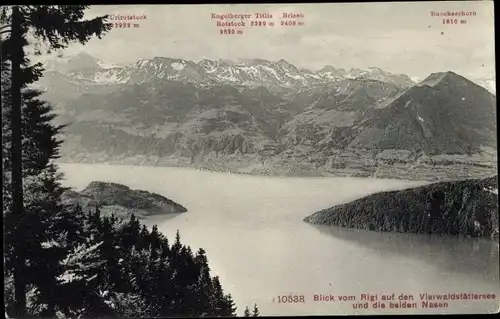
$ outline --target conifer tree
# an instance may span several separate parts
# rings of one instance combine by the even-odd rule
[[[212,292],[210,298],[210,308],[214,316],[221,316],[225,311],[224,296],[222,288],[218,277],[216,276],[212,278]]]
[[[22,139],[22,90],[28,83],[22,68],[25,56],[24,47],[28,44],[27,35],[30,30],[35,39],[47,43],[50,49],[62,49],[72,42],[86,43],[94,34],[99,37],[111,27],[105,23],[105,17],[101,17],[90,20],[83,20],[84,12],[88,6],[75,5],[59,6],[35,5],[15,5],[9,7],[5,6],[0,9],[1,35],[9,34],[2,48],[2,66],[5,59],[10,61],[11,79],[10,83],[11,123],[10,158],[11,174],[10,179],[11,193],[10,200],[13,223],[9,225],[16,239],[13,243],[13,265],[15,305],[14,312],[16,316],[24,316],[26,312],[26,250],[26,240],[22,237],[26,231],[26,218],[24,210]],[[33,80],[35,74],[31,73],[31,80]]]
[[[87,243],[82,243],[67,255],[65,259],[62,263],[64,271],[58,278],[60,283],[62,292],[58,300],[62,309],[65,314],[72,316],[95,317],[104,315],[108,315],[112,312],[105,303],[103,298],[108,293],[102,290],[100,284],[103,280],[102,275],[102,267],[104,263],[99,253],[99,249],[103,242],[101,241],[92,240]]]
[[[59,182],[60,177],[51,160],[57,157],[59,142],[54,138],[61,128],[52,126],[49,122],[55,117],[51,112],[51,106],[39,99],[40,91],[25,89],[22,95],[22,124],[23,128],[22,143],[23,174],[24,184],[23,188],[25,212],[25,224],[30,230],[22,234],[22,239],[25,243],[23,253],[29,258],[30,264],[26,269],[23,279],[28,283],[35,284],[40,293],[38,301],[46,304],[45,314],[51,316],[53,308],[51,304],[56,283],[55,279],[58,269],[59,260],[64,256],[64,248],[60,246],[62,240],[66,240],[60,230],[67,228],[67,233],[72,229],[70,220],[62,224],[64,210],[59,198],[64,189]],[[17,253],[14,249],[19,239],[13,226],[16,222],[18,216],[13,214],[11,208],[11,161],[9,156],[11,145],[11,133],[12,127],[10,119],[11,110],[10,87],[10,76],[11,71],[7,63],[2,63],[2,129],[3,201],[6,251],[4,265],[8,274],[12,274],[15,268]],[[37,69],[27,67],[29,60],[25,59],[23,63],[26,81],[30,82],[37,74],[28,79],[29,75]],[[39,269],[45,272],[43,276],[29,276],[33,274],[40,274]]]
[[[244,317],[251,317],[251,316],[248,306],[246,306],[244,312]]]
[[[110,290],[114,290],[120,285],[121,279],[120,263],[121,255],[116,237],[113,221],[112,217],[103,217],[102,220],[99,239],[97,240],[102,240],[103,244],[100,248],[101,250],[100,255],[105,261],[105,266],[103,270],[103,277],[106,284],[105,289]]]
[[[229,317],[236,316],[235,312],[236,312],[237,309],[233,300],[231,294],[227,294],[229,295],[224,295],[223,300],[223,310],[221,314],[221,316]]]
[[[142,225],[141,230],[139,235],[140,239],[140,247],[142,248],[146,247],[148,238],[149,236],[149,231],[146,226],[147,225]]]
[[[177,230],[175,239],[174,243],[171,248],[172,252],[176,254],[179,254],[182,247],[180,240],[180,235],[179,230]]]
[[[256,305],[255,303],[252,311],[252,317],[257,317],[261,314],[260,313],[257,307],[257,303]]]
[[[161,248],[162,236],[158,229],[157,225],[153,225],[151,232],[149,236],[150,242],[150,246],[152,250],[152,258],[155,259],[158,257],[158,253],[160,252]]]
[[[196,293],[199,297],[200,311],[202,313],[211,314],[212,312],[210,308],[210,299],[212,291],[212,283],[210,275],[210,270],[207,258],[205,254],[205,249],[200,248],[197,253],[195,257],[195,263],[197,267],[198,281],[196,287]]]
[[[123,234],[122,241],[122,245],[126,248],[128,249],[132,247],[132,246],[136,246],[137,249],[139,249],[138,243],[140,243],[140,237],[141,227],[140,223],[134,214],[133,213],[130,217],[129,222],[124,225],[123,227],[122,234]]]

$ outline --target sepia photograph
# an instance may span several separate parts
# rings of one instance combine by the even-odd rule
[[[5,318],[104,318],[237,317],[396,314],[488,314],[500,311],[498,187],[494,8],[493,1],[411,1],[403,2],[376,2],[137,5],[12,5],[0,7],[3,201],[4,303]]]

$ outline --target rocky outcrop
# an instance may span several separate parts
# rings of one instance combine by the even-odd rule
[[[132,190],[127,186],[115,183],[93,181],[81,192],[70,190],[63,194],[63,201],[68,204],[78,204],[82,206],[85,211],[92,209],[98,206],[103,214],[114,214],[121,217],[130,216],[132,213],[139,217],[158,214],[174,214],[186,212],[188,210],[181,205],[167,198],[157,194],[141,190]]]
[[[336,206],[314,213],[303,220],[309,223],[380,231],[461,235],[477,237],[486,236],[498,237],[498,189],[497,176],[484,179],[434,183],[424,186],[399,191],[383,192],[371,195],[346,204]]]

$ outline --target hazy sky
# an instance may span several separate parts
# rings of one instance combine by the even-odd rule
[[[139,21],[140,27],[111,30],[102,40],[91,40],[85,47],[85,51],[101,59],[105,62],[122,64],[156,56],[179,58],[198,61],[203,58],[218,59],[262,58],[272,60],[284,59],[298,66],[317,70],[327,64],[343,68],[376,66],[391,72],[407,74],[411,77],[423,78],[433,72],[451,70],[470,78],[494,78],[494,13],[492,1],[457,1],[450,2],[348,3],[316,4],[278,4],[200,5],[94,6],[89,11],[89,17],[106,14],[140,15],[145,14],[148,19]],[[215,19],[211,18],[211,13],[224,13],[251,14],[267,12],[273,14],[276,25],[272,27],[245,27],[241,35],[220,35]],[[442,25],[442,17],[431,16],[431,11],[441,12],[450,11],[475,11],[476,16],[457,17],[459,24]],[[279,25],[282,12],[304,14],[304,27],[285,27]],[[76,45],[66,50],[65,55],[83,51],[83,46]],[[460,24],[461,19],[467,19],[467,24]]]

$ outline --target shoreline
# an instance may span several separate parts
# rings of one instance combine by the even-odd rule
[[[479,168],[473,164],[467,165],[406,166],[388,165],[373,166],[368,169],[356,166],[337,169],[329,169],[324,166],[319,166],[296,163],[278,162],[261,164],[262,160],[252,160],[248,157],[245,162],[235,162],[227,161],[232,158],[221,158],[221,161],[208,161],[192,163],[186,158],[165,158],[156,160],[136,158],[108,159],[97,159],[93,158],[75,159],[61,157],[53,162],[57,164],[93,164],[150,167],[179,168],[193,169],[202,172],[213,172],[233,174],[244,176],[270,177],[283,179],[290,178],[300,178],[315,179],[347,177],[354,178],[389,180],[404,180],[431,183],[445,181],[453,181],[491,177],[498,174],[498,168],[489,166]]]

